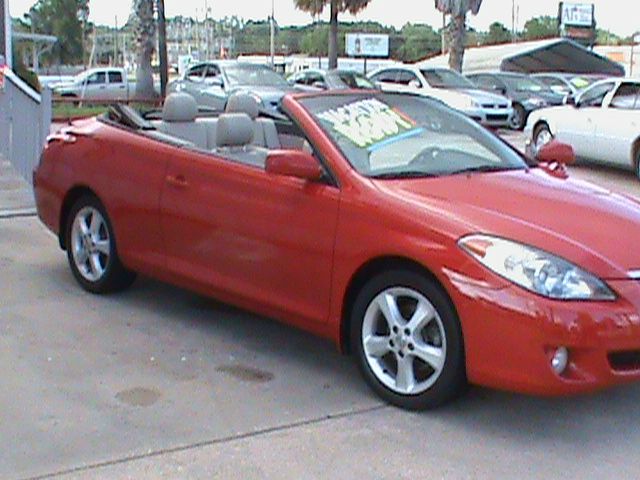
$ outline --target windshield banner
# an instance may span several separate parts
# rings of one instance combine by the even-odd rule
[[[416,123],[410,118],[377,99],[371,98],[342,106],[319,114],[318,118],[359,147],[366,148],[394,137],[404,134],[416,128]]]

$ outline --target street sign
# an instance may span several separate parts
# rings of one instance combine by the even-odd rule
[[[581,3],[561,2],[560,23],[565,26],[584,27],[592,27],[594,22],[594,5],[587,3]]]
[[[348,56],[355,57],[389,57],[389,36],[384,34],[374,34],[356,33],[346,35],[345,49]]]

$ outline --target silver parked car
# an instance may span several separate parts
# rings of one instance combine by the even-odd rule
[[[258,101],[261,107],[267,110],[272,110],[277,108],[282,97],[286,93],[295,91],[293,87],[280,75],[265,65],[254,64],[228,60],[203,62],[190,66],[179,79],[169,84],[167,93],[184,92],[194,97],[198,105],[222,111],[230,95],[239,92],[249,93]]]
[[[485,126],[497,128],[505,128],[509,126],[510,117],[513,113],[512,102],[504,96],[480,90],[471,82],[460,74],[452,70],[443,68],[429,68],[412,65],[399,64],[395,66],[382,68],[371,73],[368,78],[377,83],[383,91],[400,92],[409,92],[435,98],[460,111]]]
[[[373,90],[377,89],[376,85],[363,74],[353,70],[341,69],[322,70],[316,69],[307,69],[292,75],[288,79],[289,83],[301,91],[310,92],[314,92],[326,90],[367,89]]]

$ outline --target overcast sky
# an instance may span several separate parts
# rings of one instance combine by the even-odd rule
[[[441,17],[435,9],[433,0],[372,0],[368,7],[356,17],[343,15],[342,20],[372,20],[399,27],[408,22],[430,24],[438,27],[442,21]],[[166,16],[184,15],[203,18],[206,2],[214,18],[235,15],[247,19],[265,19],[270,13],[272,0],[191,0],[165,0]],[[596,7],[596,20],[601,28],[609,29],[618,34],[626,36],[640,29],[640,24],[637,6],[633,6],[638,0],[592,0]],[[477,17],[470,16],[469,24],[477,29],[486,30],[493,21],[500,21],[511,29],[512,0],[485,0]],[[130,12],[132,0],[90,0],[91,18],[95,23],[113,25],[117,15],[119,24],[123,24]],[[516,4],[519,8],[519,28],[529,18],[542,15],[557,15],[558,0],[515,0]],[[295,9],[292,0],[275,0],[275,16],[280,25],[297,25],[309,23],[310,16]],[[8,0],[12,16],[21,16],[34,4],[35,0]],[[323,15],[328,21],[328,10]]]

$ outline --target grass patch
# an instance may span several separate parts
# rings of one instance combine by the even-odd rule
[[[105,105],[75,105],[72,103],[53,103],[52,114],[54,120],[65,120],[69,118],[90,117],[102,114],[102,113],[106,112],[108,107]]]

